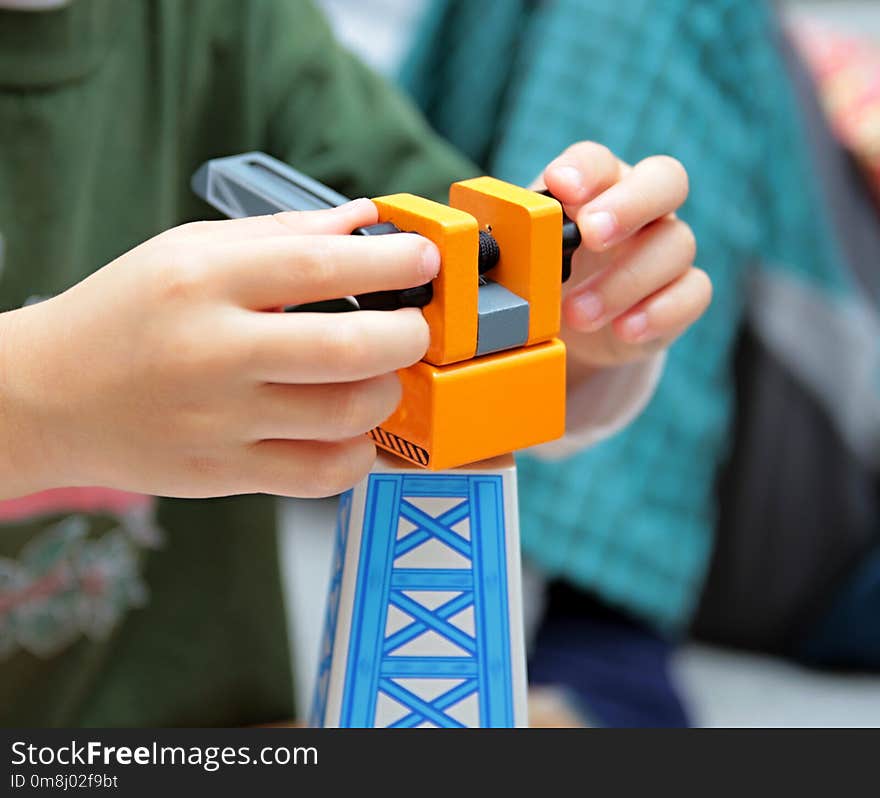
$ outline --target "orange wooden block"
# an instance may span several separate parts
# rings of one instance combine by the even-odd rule
[[[371,435],[379,446],[432,470],[449,469],[562,437],[565,427],[565,346],[559,339],[545,343],[486,356],[447,366],[437,367],[423,361],[399,372],[403,389],[403,399],[397,411]]]
[[[486,275],[530,303],[528,346],[558,336],[560,322],[562,243],[562,208],[555,199],[490,177],[480,177],[455,183],[450,187],[450,205],[474,216],[481,229],[489,229],[499,246],[501,253],[499,264]]]
[[[471,214],[410,194],[395,194],[374,199],[381,222],[393,222],[403,231],[419,233],[434,242],[440,250],[442,266],[439,275],[433,282],[434,299],[422,310],[430,329],[431,342],[424,360],[437,366],[473,358],[476,350],[478,325],[478,258],[479,236],[477,222]]]

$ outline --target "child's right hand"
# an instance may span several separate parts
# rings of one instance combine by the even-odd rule
[[[400,387],[394,371],[422,359],[428,344],[428,329],[420,311],[286,314],[268,311],[285,305],[424,284],[439,270],[439,252],[427,239],[408,234],[368,237],[343,235],[377,220],[376,207],[366,199],[333,210],[184,225],[157,236],[124,255],[64,293],[45,302],[0,315],[0,499],[52,487],[96,485],[165,496],[204,497],[256,492],[309,497],[334,494],[353,485],[370,469],[376,450],[364,433],[388,418],[400,400]]]

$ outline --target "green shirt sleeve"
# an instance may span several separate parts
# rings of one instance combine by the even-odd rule
[[[408,100],[336,42],[325,20],[310,2],[271,2],[271,13],[265,13],[254,30],[265,68],[260,71],[268,124],[266,150],[348,196],[373,196],[404,191],[447,201],[449,183],[478,174],[477,168],[434,133]]]

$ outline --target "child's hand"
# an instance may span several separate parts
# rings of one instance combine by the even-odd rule
[[[540,182],[562,203],[566,214],[578,224],[583,241],[573,258],[573,275],[563,290],[562,336],[568,346],[570,380],[588,375],[593,369],[625,363],[643,357],[669,344],[701,316],[711,300],[712,286],[706,273],[692,266],[697,248],[692,231],[673,215],[688,195],[688,177],[680,162],[665,156],[650,157],[632,168],[617,159],[606,147],[585,141],[569,148],[546,168]]]
[[[419,310],[330,314],[264,312],[290,304],[423,284],[438,274],[439,252],[424,238],[406,234],[364,238],[340,235],[378,220],[374,204],[362,199],[334,210],[185,225],[151,239],[54,299],[0,316],[0,449],[15,462],[0,463],[0,498],[57,486],[100,485],[165,496],[200,497],[257,492],[299,496],[329,495],[350,487],[369,470],[376,450],[365,433],[388,417],[399,403],[400,387],[394,371],[422,359],[428,344],[428,328]]]

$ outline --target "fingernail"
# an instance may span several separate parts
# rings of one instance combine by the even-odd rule
[[[622,325],[623,331],[627,338],[638,340],[642,340],[651,336],[646,336],[648,329],[648,316],[646,312],[638,312],[624,321]]]
[[[616,231],[617,224],[614,216],[610,213],[606,211],[599,211],[588,215],[585,220],[584,223],[593,233],[600,242],[607,245],[614,235]]]
[[[581,173],[576,167],[565,165],[561,165],[553,168],[556,179],[562,182],[574,192],[583,192],[584,188],[583,179]]]
[[[600,297],[596,294],[592,292],[586,292],[573,300],[574,309],[577,319],[577,326],[586,329],[592,328],[602,317],[604,310],[604,306]]]
[[[422,273],[426,281],[433,280],[439,273],[441,263],[441,259],[439,250],[434,244],[429,244],[423,247],[422,252]]]

